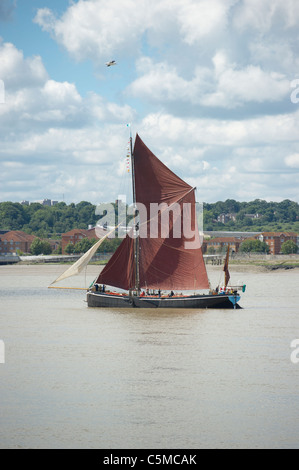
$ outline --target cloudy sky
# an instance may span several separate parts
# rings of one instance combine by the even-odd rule
[[[84,200],[94,203],[115,200],[119,194],[125,194],[130,186],[126,160],[130,122],[133,137],[137,132],[150,149],[177,174],[198,189],[198,200],[208,202],[230,199],[248,201],[258,198],[275,201],[286,199],[299,200],[299,0],[151,0],[12,0],[0,0],[0,201],[39,200],[45,198],[77,203]],[[108,68],[104,64],[111,59],[118,61],[116,66]]]

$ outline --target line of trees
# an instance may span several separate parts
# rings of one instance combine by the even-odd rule
[[[248,239],[243,241],[240,247],[240,253],[261,253],[268,254],[270,250],[268,245],[264,242],[257,240]],[[91,239],[85,238],[74,244],[68,243],[64,250],[68,254],[79,254],[87,252],[98,240],[96,239]],[[32,242],[30,250],[33,255],[37,255],[42,254],[47,255],[52,253],[52,249],[50,244],[48,241],[37,238]],[[109,240],[105,240],[98,249],[96,253],[113,253],[121,243],[122,239],[118,238],[116,238]],[[298,251],[298,247],[291,239],[282,244],[281,250],[282,254],[296,254]],[[215,249],[208,250],[209,255],[215,253]],[[56,250],[57,254],[61,254],[61,246]],[[220,248],[220,252],[225,252],[224,248]]]
[[[87,252],[99,239],[92,239],[84,238],[75,244],[68,243],[65,248],[65,252],[68,254],[78,254]],[[121,238],[114,238],[112,239],[104,240],[103,242],[97,250],[97,253],[113,253],[120,244],[122,240]]]
[[[223,202],[221,201],[214,203],[208,203],[204,204],[203,220],[204,224],[204,230],[210,230],[243,231],[290,231],[299,232],[299,207],[298,203],[290,200],[286,200],[279,202],[269,202],[259,199],[249,202],[239,202],[229,199]],[[231,219],[224,224],[216,220],[222,214],[232,214],[236,220]],[[247,217],[249,215],[258,215],[258,218]]]
[[[78,204],[72,203],[68,205],[62,201],[54,206],[44,206],[38,203],[33,203],[28,206],[19,203],[7,202],[0,203],[0,229],[5,230],[21,230],[27,233],[34,234],[41,237],[45,237],[49,234],[54,235],[64,233],[75,228],[87,228],[89,224],[95,225],[99,217],[95,213],[95,206],[89,202],[83,201]]]
[[[264,242],[259,240],[247,239],[241,243],[239,251],[241,253],[252,253],[269,254],[270,250],[269,246]],[[281,249],[281,254],[295,254],[299,252],[297,244],[290,239],[282,244]],[[227,246],[223,246],[216,249],[213,247],[209,247],[207,253],[210,254],[224,254],[227,250]]]
[[[249,231],[292,231],[299,232],[299,203],[289,200],[278,202],[268,202],[258,199],[251,202],[239,202],[228,198],[225,202],[220,201],[213,203],[204,203],[203,219],[204,223],[204,230]],[[90,225],[95,226],[100,217],[96,213],[96,206],[84,200],[77,204],[72,203],[68,205],[62,201],[54,206],[44,206],[38,203],[33,203],[28,206],[12,202],[0,202],[0,230],[19,230],[45,238],[50,236],[54,238],[59,234],[65,233],[75,228],[81,228],[85,229]],[[217,217],[223,214],[234,214],[235,220],[231,219],[225,224],[217,221]],[[259,218],[250,218],[247,214],[259,214]],[[119,207],[114,204],[116,216]]]

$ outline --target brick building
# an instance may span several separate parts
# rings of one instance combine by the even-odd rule
[[[61,245],[61,241],[59,240],[48,239],[44,239],[44,241],[48,242],[50,244],[52,252],[56,251],[59,247]]]
[[[72,243],[74,246],[78,242],[85,238],[91,239],[95,238],[96,239],[98,238],[95,232],[95,228],[94,228],[86,230],[87,229],[73,229],[70,231],[63,234],[61,240],[62,254],[65,254],[65,247],[69,244],[67,243]]]
[[[297,238],[298,238],[298,234],[297,233],[289,232],[264,232],[260,234],[255,236],[254,238],[266,243],[269,247],[270,249],[269,253],[272,254],[277,254],[281,253],[281,248],[283,243],[289,240],[293,241],[296,245],[298,243]]]
[[[15,253],[19,250],[24,253],[29,253],[31,245],[33,241],[36,237],[34,235],[30,235],[24,232],[20,231],[10,231],[0,235],[0,254],[10,254]]]
[[[204,240],[203,243],[203,252],[206,253],[208,252],[209,248],[213,248],[215,252],[215,253],[219,253],[220,251],[224,251],[227,249],[228,243],[230,246],[230,250],[235,252],[237,253],[241,244],[244,240],[243,238],[237,237],[219,237],[217,238],[212,238],[208,240]]]
[[[270,251],[268,252],[271,254],[280,254],[282,245],[285,241],[292,240],[296,244],[298,244],[298,234],[291,232],[262,232],[251,237],[251,239],[256,239],[266,243],[269,247]],[[229,243],[231,251],[238,252],[242,243],[246,239],[250,239],[246,237],[219,237],[217,238],[212,238],[208,240],[204,240],[203,245],[203,252],[207,253],[209,248],[213,248],[216,253],[220,253],[222,250],[223,252]]]

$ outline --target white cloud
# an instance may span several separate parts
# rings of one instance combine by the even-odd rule
[[[241,121],[237,120],[206,119],[200,118],[179,118],[169,114],[159,113],[153,113],[146,116],[141,123],[141,129],[152,141],[164,139],[173,143],[178,142],[188,144],[188,148],[192,145],[242,147],[245,145],[250,148],[254,145],[265,145],[281,143],[293,143],[298,141],[297,134],[297,130],[299,115],[299,110],[297,113],[272,116],[268,116],[246,119]]]
[[[284,29],[292,28],[295,27],[299,19],[299,5],[297,0],[263,0],[262,2],[259,0],[244,0],[238,3],[238,7],[234,17],[234,24],[239,30],[243,30],[247,28],[253,28],[263,33],[267,33],[272,28],[277,25]]]
[[[184,101],[190,101],[194,95],[194,88],[196,87],[197,79],[193,82],[189,82],[178,75],[176,68],[165,63],[155,63],[149,58],[143,57],[137,64],[137,70],[143,75],[137,79],[128,87],[128,92],[137,97],[144,98],[155,101],[163,102],[179,100]]]
[[[73,102],[74,104],[82,102],[82,98],[77,91],[75,85],[67,82],[63,82],[63,83],[52,80],[47,80],[42,90],[43,95],[45,99],[49,104],[53,104],[57,103],[61,105],[67,102]]]
[[[45,7],[45,8],[38,9],[37,13],[34,19],[34,22],[40,25],[43,30],[49,32],[53,31],[55,28],[56,18],[54,14],[49,8]]]
[[[297,51],[294,45],[294,41],[289,37],[283,38],[280,34],[275,37],[272,36],[261,41],[260,38],[254,39],[248,44],[250,55],[247,60],[250,62],[257,64],[262,64],[264,69],[267,70],[271,69],[287,74],[291,80],[298,73],[299,63],[299,59]]]
[[[299,153],[295,153],[297,154],[293,154],[286,157],[285,160],[286,165],[291,168],[298,168],[299,170]],[[299,182],[298,183],[299,185]]]
[[[144,33],[148,35],[150,41],[157,46],[157,37],[161,44],[169,41],[171,35],[172,41],[177,42],[179,38],[188,45],[193,45],[203,38],[217,35],[226,29],[230,9],[238,0],[175,0],[162,0],[153,3],[146,0],[139,0],[137,6],[135,0],[111,0],[107,2],[103,0],[80,0],[76,3],[72,3],[59,19],[49,8],[43,8],[38,10],[34,20],[44,30],[52,34],[55,39],[67,49],[70,54],[80,60],[84,60],[89,57],[97,61],[116,53],[131,52],[137,53],[141,48],[141,40]]]
[[[190,0],[186,0],[178,13],[178,21],[180,25],[180,30],[184,41],[191,45],[198,41],[200,41],[203,37],[215,34],[217,35],[226,28],[228,19],[227,16],[231,6],[235,4],[238,0],[232,0],[223,2],[223,0],[200,0],[196,2]]]
[[[108,2],[100,0],[92,0],[84,1],[80,0],[76,3],[72,3],[61,18],[56,18],[53,12],[47,8],[39,9],[35,17],[34,21],[41,26],[44,30],[49,32],[54,36],[56,40],[66,48],[71,55],[80,60],[91,57],[96,61],[100,59],[107,58],[117,50],[122,50],[127,47],[133,46],[137,38],[139,38],[146,27],[147,21],[147,10],[149,6],[144,0],[140,0],[137,8],[134,0],[111,0]]]
[[[289,94],[290,81],[285,76],[276,72],[267,72],[263,70],[259,66],[249,65],[242,69],[238,69],[235,65],[228,65],[224,68],[224,63],[221,63],[221,70],[217,72],[218,63],[215,68],[217,79],[215,86],[215,91],[203,97],[202,104],[213,106],[223,106],[229,108],[233,108],[242,104],[250,102],[262,103],[280,101]]]
[[[23,52],[19,50],[11,43],[4,43],[0,38],[0,72],[1,78],[5,83],[6,89],[14,89],[22,87],[35,87],[45,82],[48,77],[48,75],[40,57],[36,56],[28,58],[24,58]]]
[[[188,81],[178,74],[176,67],[165,63],[155,63],[152,59],[144,57],[137,62],[137,71],[142,75],[131,83],[127,92],[138,98],[165,103],[170,102],[184,102],[192,104],[200,104],[205,106],[216,107],[234,108],[249,102],[259,103],[280,101],[290,94],[290,82],[284,75],[274,72],[263,71],[259,66],[250,65],[242,69],[238,69],[235,64],[229,64],[224,52],[218,51],[213,58],[214,69],[209,70],[206,68],[196,67],[192,78]]]

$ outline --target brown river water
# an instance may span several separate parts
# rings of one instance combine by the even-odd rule
[[[0,266],[0,348],[0,398],[0,448],[139,449],[266,448],[299,448],[299,362],[291,361],[291,342],[299,337],[299,269],[259,272],[231,269],[232,283],[245,283],[247,287],[240,302],[241,310],[120,310],[92,309],[87,307],[84,290],[47,289],[49,285],[66,269],[62,265]],[[99,267],[89,265],[86,274],[63,282],[69,286],[86,288],[95,277]],[[213,285],[218,284],[220,268],[208,266],[210,280]]]

